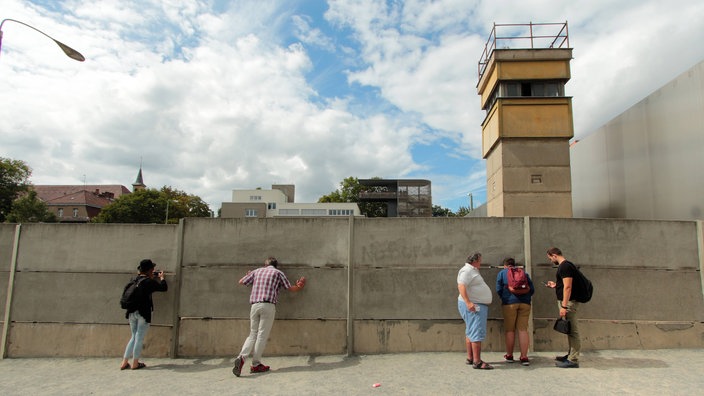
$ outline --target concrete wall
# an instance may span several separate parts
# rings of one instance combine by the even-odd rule
[[[258,267],[269,254],[277,257],[291,280],[305,275],[310,281],[301,293],[282,292],[277,318],[266,353],[270,355],[409,352],[414,351],[464,351],[463,324],[457,312],[456,274],[468,254],[478,250],[485,256],[482,274],[492,290],[501,260],[508,255],[526,265],[535,282],[554,278],[554,270],[545,257],[546,248],[556,245],[592,279],[596,289],[594,299],[582,309],[585,349],[704,347],[704,307],[701,272],[702,248],[701,222],[675,222],[536,218],[342,218],[210,219],[186,219],[177,225],[130,225],[0,224],[0,296],[4,296],[3,347],[5,356],[120,356],[130,333],[118,301],[123,287],[142,258],[151,257],[167,274],[169,292],[155,294],[156,310],[143,353],[147,356],[231,356],[237,353],[248,333],[249,289],[236,283],[248,270]],[[532,323],[535,350],[563,350],[567,339],[551,330],[552,323],[557,314],[554,291],[539,287],[534,298]],[[495,299],[490,308],[490,321],[485,350],[502,350],[503,344],[500,302]]]
[[[700,173],[704,166],[704,158],[701,154],[704,140],[704,62],[700,62],[611,121],[571,147],[573,203],[574,217],[693,220],[704,219],[704,184]]]

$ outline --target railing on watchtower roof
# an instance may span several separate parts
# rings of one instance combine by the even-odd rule
[[[516,24],[494,24],[478,64],[478,72],[479,80],[481,80],[492,54],[495,49],[522,49],[545,48],[569,48],[568,26],[566,21],[563,23],[542,23]]]

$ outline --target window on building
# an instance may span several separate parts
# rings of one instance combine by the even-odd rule
[[[276,204],[275,202],[273,203],[268,203],[267,207],[269,210],[273,210],[276,209]]]
[[[258,217],[258,213],[257,209],[245,209],[245,217]]]
[[[328,212],[324,209],[302,209],[301,212],[302,215],[311,216],[325,216]]]
[[[74,219],[76,217],[78,217],[78,210],[79,209],[75,208],[73,210],[73,215]]]
[[[285,216],[290,216],[299,215],[299,210],[297,209],[279,209],[279,214]]]
[[[250,201],[260,201],[262,200],[262,196],[259,196],[253,195],[249,197]]]
[[[517,97],[559,97],[564,96],[564,88],[565,82],[557,80],[539,80],[535,81],[507,81],[501,82],[488,99],[484,110],[489,112],[496,102],[498,98]]]
[[[63,217],[63,208],[59,208],[58,211],[58,217]]]
[[[331,209],[328,211],[328,215],[333,216],[349,216],[353,214],[353,210],[347,209]]]

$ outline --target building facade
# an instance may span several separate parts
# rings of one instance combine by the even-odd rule
[[[221,218],[260,218],[283,217],[331,217],[362,216],[357,203],[295,203],[295,185],[272,185],[271,190],[258,189],[244,190],[232,190],[232,202],[223,202],[220,215]]]
[[[432,217],[432,204],[431,181],[422,179],[358,179],[359,183],[363,189],[359,195],[360,202],[380,202],[387,204],[387,217]]]
[[[34,185],[33,188],[37,193],[37,197],[47,205],[49,211],[57,217],[58,222],[73,223],[86,223],[98,215],[103,207],[111,203],[116,199],[123,195],[132,193],[125,186],[119,185]]]
[[[574,217],[615,218],[657,220],[704,220],[704,179],[700,173],[704,166],[702,151],[704,147],[704,60],[672,80],[583,139],[574,143],[571,149]]]

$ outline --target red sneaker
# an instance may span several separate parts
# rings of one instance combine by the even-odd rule
[[[261,363],[256,366],[251,366],[250,371],[250,373],[257,373],[266,372],[270,370],[270,367],[262,364]]]

